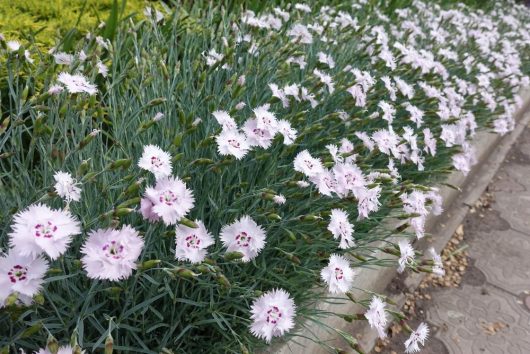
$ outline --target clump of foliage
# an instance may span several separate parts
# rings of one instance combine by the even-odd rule
[[[340,317],[347,321],[367,319],[382,336],[387,318],[395,317],[407,328],[404,316],[369,289],[357,289],[352,273],[366,267],[397,266],[399,271],[442,273],[436,252],[425,256],[412,248],[412,240],[423,237],[425,217],[441,210],[436,185],[455,169],[467,173],[475,161],[471,140],[479,128],[504,134],[514,128],[513,113],[520,104],[519,88],[528,85],[529,12],[521,7],[495,7],[489,12],[478,12],[462,6],[447,9],[417,0],[412,7],[385,16],[374,3],[359,0],[330,6],[323,3],[294,5],[254,12],[197,3],[168,13],[151,9],[143,19],[107,22],[106,27],[50,54],[35,47],[3,40],[0,64],[8,88],[2,94],[0,153],[0,245],[5,253],[0,259],[0,345],[6,350],[56,348],[56,339],[79,349],[148,353],[253,352],[265,347],[272,337],[297,338],[303,328],[317,323],[344,339],[344,344],[358,350],[353,335],[325,325],[326,317]],[[330,313],[317,309],[321,302],[355,303],[367,310],[362,313]],[[25,275],[36,261],[44,271],[29,282]],[[114,243],[91,248],[100,234],[111,235]],[[181,236],[208,241],[208,248],[178,241]],[[55,231],[67,224],[69,236],[55,241]],[[332,353],[340,350],[317,338],[311,338]],[[100,252],[105,261],[93,262]]]

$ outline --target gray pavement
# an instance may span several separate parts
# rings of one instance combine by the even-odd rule
[[[530,128],[527,127],[513,146],[489,186],[487,191],[493,195],[489,207],[477,209],[474,213],[469,213],[464,220],[464,238],[462,244],[467,246],[468,266],[459,286],[454,288],[429,288],[430,300],[420,299],[416,301],[416,318],[410,323],[413,328],[422,321],[426,321],[432,329],[431,336],[421,353],[426,354],[530,354]],[[385,346],[374,352],[387,353],[404,353],[403,342],[406,338],[405,333],[399,333]]]
[[[469,265],[460,287],[456,288],[445,288],[432,293],[432,301],[424,303],[425,318],[434,330],[433,336],[435,340],[425,348],[424,353],[479,354],[493,353],[530,354],[530,129],[526,128],[510,152],[488,188],[493,197],[491,207],[469,214],[464,221],[464,243],[468,245]]]

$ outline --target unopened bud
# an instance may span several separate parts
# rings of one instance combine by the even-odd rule
[[[105,345],[104,354],[112,354],[113,352],[113,339],[110,332],[105,341]]]
[[[46,345],[51,354],[57,354],[59,349],[59,344],[57,340],[53,335],[49,334]]]
[[[148,260],[143,262],[138,266],[139,271],[140,270],[147,270],[155,267],[162,262],[160,261],[162,260]]]
[[[240,252],[228,252],[224,254],[224,259],[228,261],[239,260],[243,258],[244,256],[244,254]]]

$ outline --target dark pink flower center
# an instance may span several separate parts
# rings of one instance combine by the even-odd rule
[[[267,322],[273,324],[277,324],[277,322],[281,319],[282,315],[282,314],[279,308],[275,306],[272,306],[267,312]]]
[[[187,248],[191,248],[198,249],[200,248],[201,240],[194,234],[187,236],[186,239],[185,238]]]
[[[248,247],[250,242],[252,239],[252,237],[247,234],[247,233],[243,231],[237,235],[235,239],[238,245],[239,246],[244,247]]]
[[[152,166],[157,167],[155,168],[160,168],[163,164],[159,157],[153,156],[151,158],[151,162]]]
[[[102,248],[104,252],[106,257],[109,257],[114,259],[118,259],[122,258],[122,254],[124,250],[124,246],[114,240],[113,239],[110,243],[106,243]]]
[[[344,274],[342,269],[337,267],[335,269],[335,276],[336,280],[342,280],[344,278]]]
[[[26,267],[19,265],[14,265],[7,274],[11,282],[11,283],[15,283],[18,281],[23,281],[27,279],[27,271],[28,271],[27,267]]]
[[[240,144],[237,140],[233,139],[229,139],[228,142],[232,147],[236,148],[240,148]]]
[[[161,203],[165,203],[167,205],[173,205],[174,202],[177,201],[177,197],[173,192],[169,191],[166,191],[160,195],[159,200]]]
[[[57,230],[58,228],[50,221],[47,222],[42,224],[39,224],[35,225],[34,229],[34,233],[35,237],[37,237],[52,238]]]
[[[339,227],[340,233],[345,236],[346,236],[348,232],[348,228],[347,228],[345,223],[341,222],[339,222]]]
[[[266,133],[262,130],[257,128],[253,130],[253,131],[255,135],[260,137],[263,138],[265,134]]]

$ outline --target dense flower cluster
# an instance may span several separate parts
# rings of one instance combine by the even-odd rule
[[[0,256],[0,313],[2,345],[18,347],[29,342],[20,336],[29,324],[40,323],[56,336],[74,334],[97,350],[105,337],[112,346],[112,332],[120,346],[131,351],[220,352],[251,352],[279,337],[295,333],[310,322],[323,323],[330,313],[318,309],[314,302],[354,303],[363,310],[355,315],[340,313],[341,317],[363,319],[384,339],[389,322],[403,318],[385,298],[355,284],[360,269],[393,264],[399,273],[409,270],[445,275],[441,258],[432,247],[423,254],[413,243],[424,236],[427,217],[442,213],[442,198],[435,184],[453,170],[469,173],[476,161],[472,140],[480,128],[504,134],[515,128],[514,114],[522,105],[521,89],[529,84],[526,59],[530,48],[530,12],[509,2],[495,6],[491,11],[476,11],[463,6],[444,8],[431,2],[415,0],[412,6],[387,13],[364,0],[353,0],[335,7],[317,2],[226,14],[214,8],[204,13],[191,4],[189,9],[146,9],[141,20],[125,20],[111,36],[113,24],[105,24],[76,43],[59,44],[47,54],[0,37],[2,61],[8,63],[9,104],[1,109],[0,133],[10,150],[1,151],[3,252]],[[423,322],[404,344],[406,352],[418,352],[430,332]],[[351,342],[339,328],[336,334]]]

